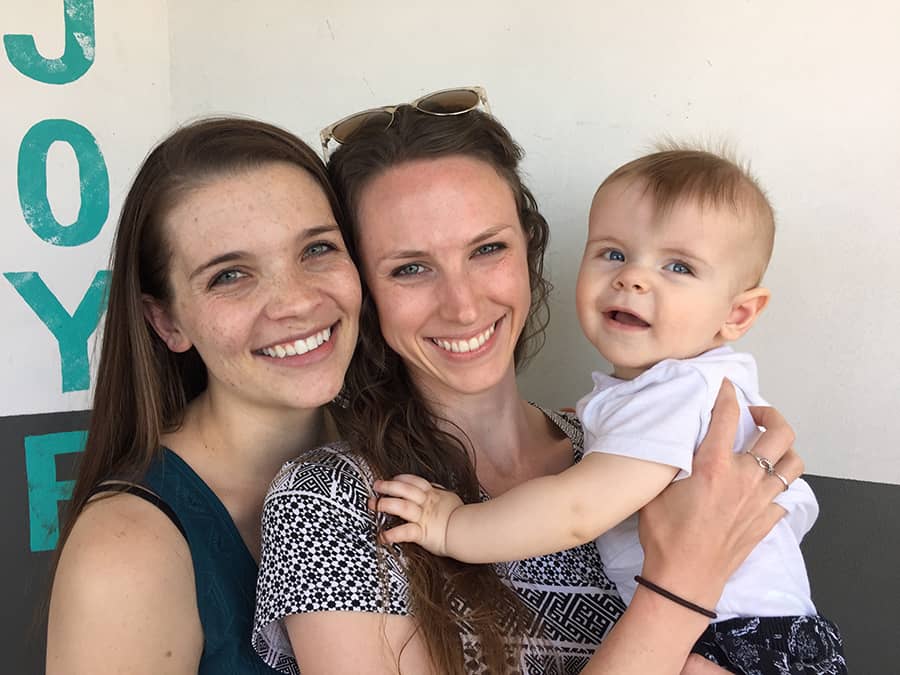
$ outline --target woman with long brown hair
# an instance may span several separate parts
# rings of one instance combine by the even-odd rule
[[[641,593],[626,612],[591,545],[506,565],[468,565],[431,555],[413,545],[380,547],[377,536],[387,525],[372,512],[371,480],[412,472],[458,492],[464,501],[487,499],[533,477],[560,472],[581,458],[582,436],[576,418],[533,406],[518,395],[515,373],[543,340],[548,288],[542,269],[549,228],[517,171],[522,152],[496,120],[473,106],[442,111],[429,98],[355,119],[329,163],[329,173],[346,213],[344,236],[363,279],[360,340],[345,382],[344,403],[335,412],[345,442],[327,445],[285,466],[273,484],[263,512],[263,547],[253,643],[270,663],[285,662],[293,651],[302,673],[574,673],[584,669],[601,640],[604,644],[587,669],[618,674],[679,672],[706,620],[654,594]],[[726,390],[707,441],[699,452],[694,477],[671,488],[645,510],[646,576],[701,603],[712,604],[729,574],[780,514],[759,487],[759,476],[730,455],[736,409]],[[766,456],[780,458],[779,471],[792,478],[800,472],[789,429],[773,410],[764,423]]]
[[[50,675],[267,673],[275,672],[253,653],[249,643],[259,552],[259,520],[265,491],[282,462],[330,437],[323,406],[338,393],[356,341],[361,287],[338,228],[339,207],[320,160],[306,144],[280,128],[249,120],[223,118],[200,121],[181,128],[160,143],[144,161],[125,199],[112,254],[112,275],[90,427],[54,579],[49,616],[47,671]]]

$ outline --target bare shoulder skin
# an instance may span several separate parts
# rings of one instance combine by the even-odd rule
[[[196,675],[203,646],[203,636],[197,607],[193,567],[187,543],[173,523],[157,508],[136,496],[121,494],[93,500],[81,513],[63,550],[53,586],[48,629],[47,675],[104,675],[108,673]]]
[[[415,673],[421,675],[436,675],[440,672],[432,663],[425,644],[412,617],[365,612],[325,612],[289,615],[285,619],[285,625],[302,673],[355,673],[359,675],[397,675],[403,673]]]

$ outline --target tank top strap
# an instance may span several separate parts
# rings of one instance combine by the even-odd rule
[[[170,449],[162,447],[140,482],[147,489],[169,505],[183,526],[194,569],[198,610],[204,634],[204,647],[198,675],[220,675],[224,673],[240,673],[244,675],[270,675],[276,671],[265,664],[252,647],[250,640],[255,603],[258,567],[226,507],[211,488],[182,457]]]
[[[152,504],[166,515],[177,528],[186,540],[187,534],[183,525],[175,512],[169,504],[154,492],[139,484],[125,481],[106,481],[92,488],[88,495],[88,500],[97,495],[110,492],[130,494],[138,497]]]

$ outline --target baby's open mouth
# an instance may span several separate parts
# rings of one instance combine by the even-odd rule
[[[605,313],[607,317],[616,322],[631,326],[646,328],[651,325],[636,315],[622,310],[613,310]]]

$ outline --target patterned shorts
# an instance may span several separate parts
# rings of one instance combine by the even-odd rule
[[[744,675],[847,675],[847,669],[840,632],[833,623],[819,615],[786,617],[738,618],[711,624],[696,643],[692,652],[701,655],[733,673]]]

